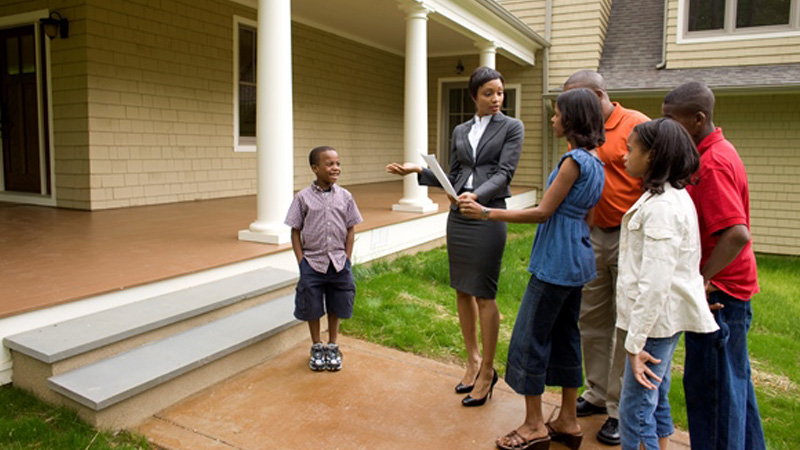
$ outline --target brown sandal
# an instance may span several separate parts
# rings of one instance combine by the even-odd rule
[[[558,442],[564,445],[573,450],[577,450],[580,446],[582,442],[583,437],[583,433],[581,432],[574,434],[559,432],[553,429],[549,420],[545,425],[548,431],[550,437],[553,441]]]
[[[551,437],[549,436],[527,440],[515,430],[513,430],[502,438],[498,438],[495,443],[499,449],[504,450],[548,450],[550,445]],[[507,445],[503,444],[499,441],[504,438],[510,440],[517,438],[517,440],[521,441],[521,444]]]

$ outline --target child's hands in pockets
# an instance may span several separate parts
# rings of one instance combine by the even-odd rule
[[[628,353],[629,362],[635,378],[641,385],[650,390],[654,390],[658,388],[650,381],[649,377],[661,383],[661,378],[657,377],[647,365],[646,363],[660,364],[661,360],[655,358],[646,351],[643,350],[637,354]]]

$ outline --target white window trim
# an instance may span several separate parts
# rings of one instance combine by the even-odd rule
[[[50,40],[45,38],[35,25],[34,36],[37,74],[41,74],[42,70],[46,70],[47,84],[47,101],[45,105],[41,100],[43,97],[41,76],[37,76],[37,92],[38,98],[37,117],[39,129],[39,144],[40,152],[44,155],[44,108],[47,108],[49,155],[49,178],[45,168],[45,158],[40,158],[40,175],[41,183],[40,194],[12,192],[4,191],[3,159],[0,157],[0,201],[4,201],[45,206],[57,206],[55,163],[52,88],[51,51]],[[0,17],[0,28],[7,28],[32,24],[36,25],[40,19],[49,17],[50,11],[45,9],[13,15]],[[42,67],[41,42],[44,38],[45,48],[44,68]],[[50,181],[50,195],[46,194],[48,177]]]
[[[239,128],[239,29],[241,25],[251,27],[257,29],[257,22],[254,20],[234,15],[233,18],[233,65],[232,69],[233,79],[233,139],[235,152],[256,152],[256,143],[255,139],[248,139],[240,143]]]
[[[733,4],[734,8],[726,8],[725,30],[700,31],[688,32],[688,26],[689,0],[678,0],[677,28],[678,29],[676,44],[687,44],[721,42],[794,37],[800,36],[800,0],[793,0],[790,15],[790,23],[786,25],[767,26],[736,30],[728,29],[732,26],[730,22],[735,20],[735,0],[726,0]]]
[[[520,119],[521,113],[521,105],[522,85],[519,83],[509,83],[505,85],[505,90],[514,90],[516,95],[515,100],[514,111],[515,109],[516,114],[515,118]]]
[[[443,88],[444,84],[460,82],[468,83],[470,77],[444,77],[438,79],[436,110],[439,112],[436,114],[437,120],[436,147],[435,152],[439,161],[442,161],[442,147],[443,133],[442,129],[443,123],[442,103],[443,93]]]

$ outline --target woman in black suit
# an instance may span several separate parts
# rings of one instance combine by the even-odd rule
[[[447,244],[451,285],[457,292],[458,313],[467,355],[467,371],[455,389],[457,393],[472,393],[462,400],[463,406],[482,406],[491,394],[498,377],[493,367],[499,328],[499,313],[495,300],[501,263],[508,228],[505,223],[470,219],[462,215],[456,204],[457,199],[450,198],[451,204],[447,225]],[[514,174],[520,156],[524,135],[523,122],[500,113],[504,97],[504,79],[500,73],[488,67],[479,67],[471,75],[468,86],[470,94],[476,105],[476,116],[454,128],[450,157],[450,170],[448,178],[461,199],[472,199],[487,208],[506,208],[505,198],[510,197],[509,184]],[[423,185],[440,186],[431,170],[412,163],[392,163],[386,166],[387,172],[399,175],[418,174],[418,182]],[[477,322],[481,325],[482,348],[478,347]]]

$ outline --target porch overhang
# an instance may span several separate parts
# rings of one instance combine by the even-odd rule
[[[430,10],[428,32],[428,56],[433,57],[474,54],[479,53],[475,43],[485,43],[494,45],[499,53],[520,65],[535,65],[535,52],[551,45],[533,30],[493,0],[326,0],[305,0],[292,2],[292,20],[352,40],[401,56],[405,56],[405,14],[400,10],[399,5],[418,5]],[[229,0],[253,8],[257,8],[257,0]]]

